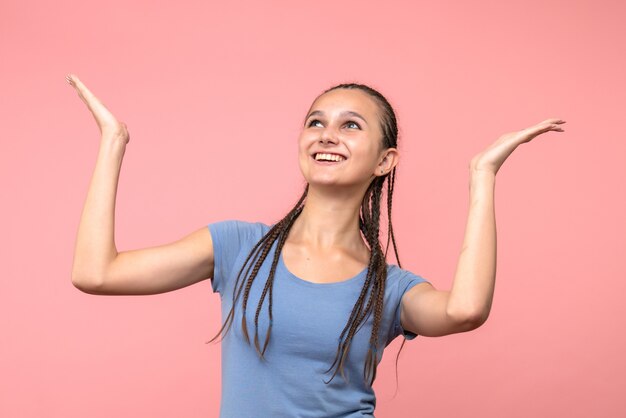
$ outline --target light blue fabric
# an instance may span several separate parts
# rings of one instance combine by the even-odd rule
[[[347,322],[365,281],[367,269],[345,281],[321,284],[303,280],[288,271],[280,255],[273,286],[271,337],[265,352],[265,361],[261,360],[254,346],[255,327],[254,319],[260,296],[268,276],[277,243],[275,243],[251,287],[246,314],[251,346],[245,342],[241,328],[243,291],[237,301],[235,308],[235,319],[222,343],[222,390],[220,418],[270,418],[374,417],[376,399],[373,391],[363,379],[365,357],[368,350],[373,321],[372,313],[354,335],[345,368],[347,383],[339,372],[330,383],[325,385],[335,370],[325,374],[335,357],[341,333]],[[252,223],[235,220],[226,220],[208,225],[213,241],[215,265],[212,281],[213,292],[220,292],[222,321],[228,316],[233,301],[233,288],[240,269],[252,248],[271,227],[262,223]],[[382,349],[402,334],[408,339],[413,339],[416,335],[400,327],[400,300],[405,292],[425,279],[389,263],[379,342],[379,362],[382,355]],[[269,297],[267,293],[258,319],[260,348],[264,346],[269,320],[268,315]],[[244,281],[245,269],[240,280]]]

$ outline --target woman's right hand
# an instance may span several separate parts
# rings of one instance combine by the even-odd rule
[[[117,120],[116,118],[104,105],[81,81],[75,74],[67,74],[66,80],[77,92],[79,96],[91,112],[97,123],[103,138],[121,142],[124,146],[129,142],[130,138],[126,124]]]

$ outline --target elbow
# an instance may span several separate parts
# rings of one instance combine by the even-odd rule
[[[92,294],[99,294],[98,289],[100,289],[102,285],[103,281],[97,278],[94,278],[87,276],[72,274],[71,279],[72,285],[79,290],[85,293]]]
[[[489,309],[476,307],[470,307],[462,309],[448,307],[447,312],[448,317],[459,326],[459,332],[464,332],[473,330],[478,328],[484,324],[488,318],[489,314]]]

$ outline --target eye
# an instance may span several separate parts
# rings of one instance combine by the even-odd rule
[[[359,124],[353,121],[350,121],[346,123],[346,126],[353,126],[357,128],[355,129],[361,129]]]
[[[308,125],[308,127],[309,127],[313,126],[316,123],[320,123],[321,125],[321,122],[319,120],[315,119],[314,119],[310,121]]]

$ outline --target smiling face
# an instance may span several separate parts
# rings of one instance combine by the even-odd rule
[[[299,140],[299,158],[300,168],[305,178],[310,185],[362,186],[366,188],[374,177],[381,175],[381,167],[386,175],[397,163],[397,152],[394,148],[382,149],[382,132],[379,115],[379,109],[375,100],[366,93],[357,89],[338,88],[325,93],[316,99],[309,110]]]

